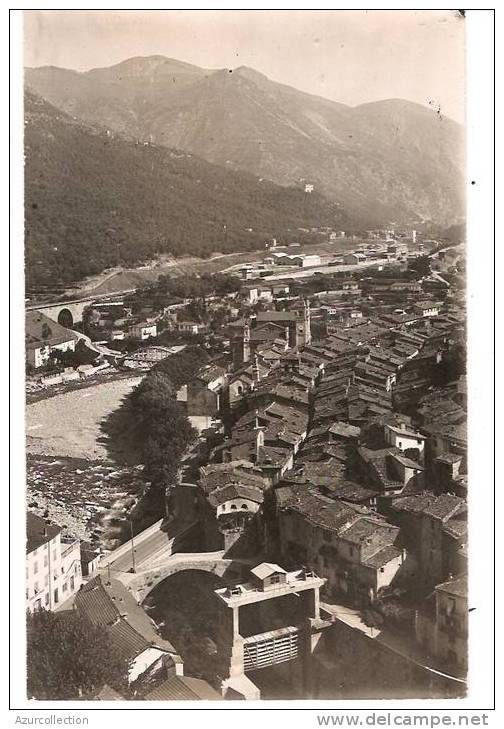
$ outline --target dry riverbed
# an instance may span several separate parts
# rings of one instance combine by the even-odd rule
[[[121,451],[117,444],[114,432],[107,424],[120,411],[126,397],[143,378],[137,376],[130,378],[100,383],[84,389],[67,392],[26,405],[27,485],[27,502],[31,509],[66,527],[69,532],[82,539],[92,540],[107,548],[113,547],[121,532],[121,526],[128,509],[135,503],[146,487],[138,461],[128,447],[126,438]],[[121,429],[124,418],[113,427]]]

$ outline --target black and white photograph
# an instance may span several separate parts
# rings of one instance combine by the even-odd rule
[[[24,514],[17,517],[25,524],[25,615],[17,615],[24,631],[26,685],[19,690],[30,706],[63,707],[62,702],[137,708],[166,705],[252,708],[282,702],[365,702],[410,701],[454,705],[472,694],[469,643],[478,638],[471,617],[492,626],[470,581],[483,564],[470,556],[483,526],[470,527],[475,499],[486,502],[488,528],[492,519],[493,483],[480,475],[470,440],[474,379],[468,363],[468,282],[472,272],[468,229],[467,94],[467,15],[484,11],[442,10],[85,10],[22,10],[22,208],[24,248],[24,312],[24,445]],[[486,237],[477,241],[490,286],[494,242]]]

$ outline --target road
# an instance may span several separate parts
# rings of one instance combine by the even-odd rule
[[[290,271],[284,271],[280,273],[263,277],[265,281],[272,281],[282,279],[296,279],[310,277],[317,273],[330,274],[340,272],[347,272],[360,271],[373,266],[386,265],[400,265],[399,261],[390,261],[387,259],[374,259],[374,260],[355,265],[342,264],[336,265],[320,265],[315,267],[303,268]]]
[[[104,345],[92,341],[90,337],[76,330],[72,329],[71,331],[79,338],[77,339],[84,341],[84,342],[88,348],[97,353],[105,356],[116,357],[122,357],[124,353],[114,350],[110,349]]]
[[[167,530],[163,519],[133,537],[133,549],[131,538],[117,549],[104,557],[100,565],[102,569],[109,566],[112,571],[127,573],[135,566],[136,573],[146,569],[151,569],[161,560],[165,564],[166,560],[176,556],[172,554],[173,541],[193,526],[193,524],[170,525],[169,534]],[[134,554],[134,566],[133,563],[133,552]]]
[[[407,644],[402,636],[391,631],[369,626],[364,623],[359,611],[342,605],[325,603],[321,602],[321,608],[338,620],[368,636],[370,638],[377,641],[417,666],[436,675],[453,681],[465,685],[466,681],[460,678],[442,672],[423,662],[420,656],[413,655],[413,653],[418,646]]]

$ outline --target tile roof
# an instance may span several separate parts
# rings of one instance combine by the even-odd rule
[[[264,562],[257,565],[257,566],[250,570],[251,574],[262,580],[274,574],[279,573],[286,574],[286,570],[285,570],[276,563],[270,563]]]
[[[149,701],[156,700],[160,701],[183,700],[221,700],[222,696],[209,684],[204,680],[186,676],[172,676],[145,695],[143,699]]]
[[[395,510],[417,514],[424,514],[440,520],[445,521],[456,514],[464,512],[467,508],[466,503],[462,498],[449,494],[442,494],[438,496],[428,490],[417,494],[405,497],[398,497],[392,501],[392,505]]]
[[[291,496],[288,500],[283,494],[283,507],[301,514],[312,524],[335,531],[339,530],[359,517],[358,511],[352,506],[325,496],[314,490],[298,485],[290,485]]]
[[[402,551],[394,545],[390,545],[382,548],[370,557],[366,559],[363,563],[367,566],[375,568],[379,568],[386,565],[388,562],[401,556]]]
[[[151,620],[141,606],[137,604],[132,595],[122,583],[115,579],[105,579],[102,575],[98,575],[86,583],[75,595],[75,607],[86,616],[95,625],[100,625],[109,631],[117,650],[126,657],[133,657],[146,647],[153,646],[172,654],[176,653],[172,645],[157,633]]]
[[[208,500],[212,505],[217,506],[237,498],[245,499],[260,504],[263,502],[264,498],[263,490],[254,486],[237,483],[232,483],[216,489],[208,495]]]
[[[49,318],[41,312],[35,311],[27,311],[25,317],[25,342],[27,347],[33,347],[41,345],[55,345],[78,339],[75,333]]]
[[[384,542],[383,546],[390,546],[391,541],[394,541],[399,533],[399,528],[387,523],[378,521],[377,519],[364,516],[360,516],[358,520],[345,529],[340,534],[341,538],[354,544],[360,544],[364,543],[369,539],[377,535],[381,537],[380,541]]]
[[[106,627],[111,640],[115,655],[122,660],[128,661],[137,656],[150,646],[149,642],[133,628],[126,620],[119,619],[113,624]]]
[[[48,523],[43,519],[32,512],[27,512],[27,530],[26,553],[29,554],[39,547],[47,543],[53,539],[62,531],[62,527],[55,524]]]

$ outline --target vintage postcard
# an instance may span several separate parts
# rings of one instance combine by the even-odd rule
[[[457,706],[471,695],[471,614],[491,627],[472,591],[472,514],[475,476],[469,447],[472,381],[467,363],[469,251],[466,63],[468,10],[55,10],[22,12],[25,368],[26,513],[26,685],[21,691],[30,706],[58,707],[60,701],[141,709],[184,700],[188,708],[213,702],[338,702],[415,700]],[[485,252],[491,270],[494,246],[489,238]],[[487,521],[491,519],[492,485],[489,480]]]

